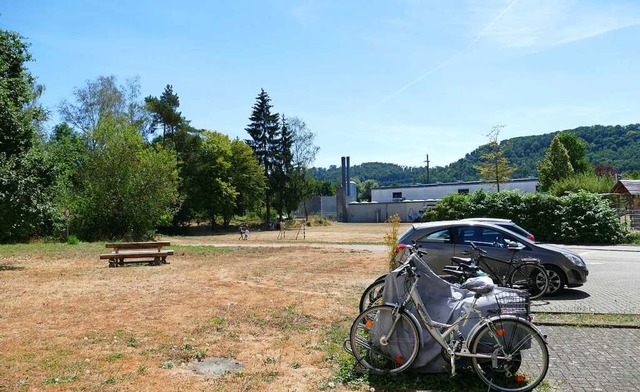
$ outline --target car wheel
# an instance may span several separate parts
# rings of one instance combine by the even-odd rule
[[[566,283],[566,279],[563,272],[555,266],[545,266],[547,271],[549,284],[548,283],[547,295],[557,295],[564,291],[564,288]]]

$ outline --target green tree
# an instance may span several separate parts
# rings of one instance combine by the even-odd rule
[[[73,92],[74,102],[63,100],[59,106],[59,110],[63,120],[79,131],[87,141],[95,141],[91,134],[98,127],[99,123],[108,117],[112,119],[122,117],[141,134],[145,133],[146,125],[148,121],[148,114],[139,98],[140,83],[138,78],[128,79],[124,85],[118,86],[116,76],[100,76],[94,80],[87,81],[86,85],[81,88],[75,88]]]
[[[27,70],[26,63],[32,60],[32,56],[28,51],[28,45],[23,37],[15,32],[0,30],[0,156],[3,152],[6,158],[26,153],[31,147],[40,125],[46,118],[46,112],[37,103],[37,99],[43,90],[42,86],[35,85],[35,77]]]
[[[56,215],[53,186],[55,182],[53,167],[42,143],[43,138],[39,131],[41,124],[46,118],[46,113],[36,102],[44,87],[35,84],[35,77],[27,70],[26,63],[32,60],[25,39],[16,32],[0,30],[0,209],[4,212],[0,224],[0,242],[24,241],[36,236],[46,236],[52,233]]]
[[[357,187],[358,199],[360,201],[371,201],[371,192],[372,188],[376,188],[379,186],[376,180],[369,179],[362,182],[356,182]]]
[[[559,138],[554,137],[543,161],[538,163],[539,178],[541,190],[546,191],[556,182],[564,178],[569,177],[575,172],[571,164],[569,155],[567,150],[561,142]]]
[[[265,91],[262,89],[256,99],[250,119],[250,123],[245,129],[252,138],[246,142],[253,150],[256,157],[259,163],[263,167],[264,175],[269,185],[265,191],[266,222],[268,226],[271,219],[271,206],[273,191],[273,175],[275,171],[276,157],[280,150],[280,134],[279,115],[276,113],[271,113],[271,100]]]
[[[310,169],[320,148],[314,144],[315,134],[309,129],[304,121],[297,117],[291,117],[287,119],[287,129],[292,135],[293,141],[291,147],[292,169],[289,178],[289,190],[290,188],[289,200],[287,204],[287,213],[290,214],[294,211],[314,193],[314,187],[312,183],[312,175]],[[303,205],[306,219],[306,205]]]
[[[235,207],[235,214],[240,215],[244,215],[249,211],[258,211],[262,203],[262,196],[264,195],[265,183],[263,172],[251,148],[244,142],[238,139],[234,139],[231,143],[231,172],[230,179],[237,192]]]
[[[568,154],[571,165],[575,173],[586,173],[593,172],[593,168],[589,163],[586,157],[586,142],[571,132],[564,131],[556,135],[558,139],[566,149]]]
[[[65,209],[69,206],[75,192],[79,184],[79,174],[81,169],[87,158],[87,149],[79,134],[72,129],[67,123],[60,123],[53,128],[52,133],[46,145],[46,149],[52,163],[55,177],[55,190],[54,192],[56,203],[61,209]]]
[[[2,213],[2,219],[0,219],[0,243],[10,242],[25,241],[35,237],[41,237],[53,234],[57,213],[54,202],[55,194],[53,186],[55,182],[54,169],[49,157],[38,143],[25,152],[5,159],[4,153],[0,154],[0,209]]]
[[[151,96],[145,97],[145,107],[151,114],[151,119],[149,127],[150,133],[155,133],[160,128],[162,132],[161,137],[165,146],[167,137],[173,139],[176,129],[186,121],[178,110],[180,104],[178,95],[174,93],[172,85],[167,84],[162,94],[159,98]]]
[[[499,133],[504,126],[502,125],[495,125],[487,136],[490,141],[485,147],[485,152],[480,158],[481,164],[474,166],[478,171],[481,178],[490,181],[495,181],[498,193],[500,190],[500,183],[503,183],[509,180],[509,176],[516,170],[509,166],[508,159],[504,155],[504,151],[502,146],[498,142]]]
[[[281,122],[280,135],[278,139],[279,144],[274,155],[273,171],[270,180],[270,189],[274,189],[277,213],[280,218],[297,208],[295,195],[296,191],[293,179],[294,174],[293,163],[292,148],[294,140],[294,136],[288,127],[286,119],[282,114]]]
[[[174,213],[173,206],[177,198],[178,175],[175,154],[158,146],[152,146],[145,142],[136,125],[130,123],[127,117],[103,116],[91,134],[89,142],[93,147],[80,171],[80,182],[71,208],[74,213],[71,227],[82,237],[89,240],[122,238],[135,240],[152,237],[156,227],[171,222]]]

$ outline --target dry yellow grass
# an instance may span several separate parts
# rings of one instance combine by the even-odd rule
[[[319,243],[365,243],[380,245],[389,226],[384,224],[333,224],[329,226],[307,228],[305,240],[293,240],[296,231],[288,232],[286,241],[276,240],[278,232],[251,232],[249,241],[239,241],[237,234],[169,238],[177,251],[168,265],[107,268],[107,261],[99,261],[97,256],[105,250],[100,244],[62,245],[21,245],[0,247],[0,288],[3,298],[0,308],[0,391],[27,390],[188,391],[201,390],[234,391],[252,390],[307,391],[318,390],[335,372],[325,352],[327,335],[332,328],[346,329],[357,313],[357,302],[364,287],[387,268],[385,249],[361,250],[306,246]],[[245,365],[240,373],[217,376],[196,374],[188,367],[196,358],[232,358]],[[253,245],[227,248],[187,245],[215,244]]]

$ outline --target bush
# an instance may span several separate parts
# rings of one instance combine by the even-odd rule
[[[537,241],[560,243],[595,243],[612,244],[624,242],[630,233],[620,221],[615,210],[610,206],[608,201],[594,194],[583,191],[560,197],[540,193],[524,194],[514,191],[508,191],[489,193],[479,191],[469,195],[454,194],[447,196],[437,203],[435,208],[428,210],[423,216],[423,220],[430,221],[482,217],[489,217],[510,219],[535,234]]]
[[[69,235],[66,240],[67,244],[72,245],[76,245],[80,243],[80,240],[74,235]]]
[[[559,197],[570,193],[574,193],[582,190],[593,193],[609,193],[615,184],[615,180],[613,176],[605,175],[598,175],[590,173],[581,173],[560,180],[552,184],[548,192]]]

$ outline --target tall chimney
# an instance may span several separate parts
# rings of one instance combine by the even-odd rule
[[[350,188],[350,158],[348,155],[346,158],[346,179],[345,184],[347,191],[347,196],[351,196]]]
[[[346,179],[346,159],[345,157],[341,157],[341,171],[342,179],[341,177],[342,182],[341,183],[343,188],[345,187]]]

